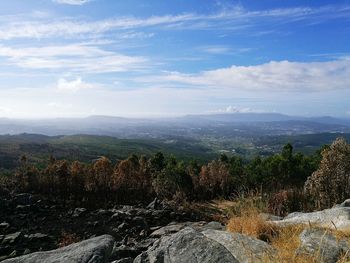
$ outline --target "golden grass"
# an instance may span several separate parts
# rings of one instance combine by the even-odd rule
[[[251,236],[266,241],[270,241],[277,233],[274,225],[268,223],[263,220],[257,213],[252,216],[244,215],[237,217],[232,217],[229,221],[227,225],[227,230],[231,232],[235,232]]]
[[[313,256],[301,255],[296,255],[296,251],[300,245],[300,240],[299,236],[304,229],[311,226],[301,225],[279,226],[267,222],[258,214],[263,211],[260,207],[254,207],[251,202],[247,201],[245,208],[239,204],[239,209],[236,207],[231,210],[236,213],[232,213],[231,217],[228,221],[227,226],[227,231],[235,232],[251,236],[268,242],[278,251],[277,258],[277,262],[298,263],[315,263],[320,261],[317,255]],[[341,231],[335,230],[331,230],[338,240],[343,239],[350,240],[350,229]],[[346,263],[345,255],[338,263]],[[316,225],[311,227],[317,227]]]

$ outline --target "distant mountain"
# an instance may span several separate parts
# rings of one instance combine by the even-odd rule
[[[48,135],[69,135],[80,134],[103,135],[113,136],[123,138],[164,138],[177,136],[188,137],[200,137],[207,136],[224,137],[270,135],[297,134],[306,134],[324,132],[350,132],[350,119],[344,119],[329,117],[309,117],[291,116],[278,113],[219,113],[217,114],[195,115],[187,115],[182,117],[170,118],[128,118],[109,116],[92,116],[84,118],[61,118],[34,120],[27,120],[0,118],[0,134],[9,134],[32,133]]]
[[[188,115],[182,118],[184,119],[193,121],[194,120],[206,120],[210,121],[229,122],[262,122],[283,121],[300,119],[300,117],[294,117],[277,113],[221,113],[217,114],[197,115]]]

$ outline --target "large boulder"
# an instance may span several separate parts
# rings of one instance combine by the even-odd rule
[[[15,258],[5,260],[3,263],[34,263],[38,262],[45,263],[57,263],[61,262],[74,263],[101,263],[108,262],[114,245],[114,240],[112,236],[106,235],[101,236],[82,241],[78,243],[72,244],[68,246],[54,250],[42,252],[38,252],[30,254]]]
[[[310,229],[306,229],[301,233],[300,238],[301,244],[297,251],[298,254],[305,254],[317,259],[319,262],[330,263],[334,263],[339,261],[344,255],[348,255],[350,251],[349,245],[346,240],[342,240],[338,241],[333,234],[328,231],[328,230],[316,228],[312,228]]]
[[[133,263],[165,263],[176,262],[183,263],[187,262],[216,263],[221,263],[259,262],[274,261],[275,250],[271,246],[264,242],[253,238],[238,234],[233,234],[225,231],[210,229],[202,230],[197,230],[191,227],[187,227],[170,236],[164,236],[154,243],[148,250],[137,257]]]
[[[224,230],[225,226],[218,222],[213,221],[208,223],[203,221],[198,221],[200,222],[180,222],[182,223],[175,222],[169,223],[169,224],[154,231],[150,234],[150,237],[159,237],[167,235],[170,235],[178,232],[186,227],[190,227],[199,230],[213,229],[218,230]]]
[[[340,230],[341,229],[346,229],[350,227],[350,207],[341,206],[343,207],[338,206],[333,208],[327,209],[321,211],[306,213],[298,212],[292,213],[287,216],[282,220],[278,221],[269,221],[272,223],[282,226],[294,224],[301,224],[312,225],[327,228],[331,228]]]

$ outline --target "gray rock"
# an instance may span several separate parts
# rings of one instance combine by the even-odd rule
[[[153,209],[158,210],[156,209],[161,209],[161,205],[160,201],[156,198],[147,206],[147,209]]]
[[[169,224],[169,225],[159,228],[159,229],[152,232],[150,236],[153,237],[162,237],[160,236],[169,235],[178,232],[183,229],[186,225],[184,224]]]
[[[45,263],[57,263],[61,262],[72,263],[86,263],[84,262],[93,263],[108,262],[110,256],[114,245],[114,240],[111,236],[107,235],[103,235],[98,237],[97,237],[86,240],[61,248],[54,250],[43,252],[38,252],[7,260],[3,261],[3,263],[34,263],[38,262]]]
[[[191,227],[187,227],[170,236],[164,236],[153,244],[147,251],[135,258],[134,263],[167,263],[174,262],[185,263],[187,262],[218,263],[262,262],[273,261],[273,256],[275,252],[273,248],[265,242],[239,234],[233,234],[223,231],[208,229],[203,231],[197,230]]]
[[[111,260],[116,260],[125,258],[130,257],[134,258],[142,252],[136,249],[136,248],[125,245],[116,246],[116,244],[113,248],[111,255]]]
[[[0,222],[0,229],[6,229],[10,227],[10,224],[6,222],[2,222],[1,224]]]
[[[266,213],[261,213],[259,214],[260,218],[261,218],[266,221],[278,221],[283,219],[283,217],[277,216],[272,214]]]
[[[113,263],[133,263],[133,258],[127,257],[129,258],[125,258],[118,260],[111,262]]]
[[[24,205],[22,206],[31,205],[33,204],[33,196],[31,194],[27,193],[20,193],[22,194],[18,194],[13,197],[13,201],[18,205]]]
[[[166,235],[170,235],[175,233],[178,232],[186,227],[191,227],[197,230],[215,229],[216,230],[224,230],[225,228],[221,223],[213,221],[208,223],[203,221],[199,221],[201,222],[187,222],[179,223],[173,222],[152,232],[150,236],[153,237],[160,237]]]
[[[269,222],[282,226],[293,224],[299,224],[312,225],[327,228],[338,229],[346,229],[350,227],[350,207],[336,207],[315,212],[305,213],[298,212],[292,213],[287,216],[282,220],[278,221],[269,221]]]
[[[147,249],[148,248],[153,245],[153,243],[157,241],[159,239],[155,238],[149,238],[144,240],[140,242],[138,242],[135,246],[135,248],[139,249],[137,250],[141,250],[143,251]]]
[[[330,263],[337,262],[344,255],[350,253],[350,248],[346,240],[342,240],[338,242],[334,235],[328,231],[324,229],[314,228],[306,229],[300,234],[300,238],[301,244],[297,251],[297,254],[303,254],[310,255],[316,258],[319,262]]]
[[[85,208],[75,208],[75,209],[72,214],[72,217],[79,217],[83,215],[87,212],[87,209]]]
[[[46,234],[38,233],[34,233],[36,234],[31,234],[25,237],[27,238],[31,241],[36,240],[43,240],[50,239],[50,237]]]
[[[276,250],[265,242],[248,236],[237,233],[231,233],[226,231],[222,231],[209,229],[202,232],[205,236],[219,243],[225,247],[239,262],[270,262],[275,261]]]
[[[22,235],[22,233],[20,232],[14,232],[16,233],[12,233],[4,236],[2,240],[2,245],[12,244],[18,241]]]
[[[350,199],[346,199],[344,202],[336,206],[337,207],[350,207]]]

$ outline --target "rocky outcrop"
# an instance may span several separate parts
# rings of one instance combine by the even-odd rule
[[[41,200],[38,196],[34,196],[24,193],[24,194],[0,196],[0,261],[7,258],[16,257],[38,251],[47,251],[55,249],[64,242],[67,236],[75,241],[88,239],[92,236],[99,236],[105,234],[112,235],[116,242],[116,249],[113,254],[114,260],[120,260],[124,257],[135,257],[144,251],[158,239],[161,235],[154,237],[149,236],[152,232],[165,226],[172,222],[178,222],[176,224],[187,221],[199,221],[198,217],[194,213],[182,211],[180,208],[175,211],[164,203],[156,199],[147,207],[141,204],[132,206],[128,205],[114,205],[113,208],[109,207],[100,208],[93,210],[88,207],[75,207],[69,206],[65,207],[61,204],[50,200]],[[181,226],[178,230],[180,230],[185,226]]]
[[[114,241],[113,237],[107,235],[103,235],[98,237],[93,238],[61,248],[54,250],[43,252],[38,252],[7,260],[3,261],[3,263],[34,263],[39,262],[44,263],[67,262],[86,263],[84,262],[95,263],[100,263],[109,262],[110,257],[113,249]]]
[[[306,229],[301,233],[300,238],[301,244],[297,251],[297,254],[305,254],[311,256],[319,262],[330,263],[334,263],[339,261],[344,256],[349,254],[350,250],[349,245],[346,240],[337,240],[334,235],[327,230],[323,229],[315,228]]]
[[[276,221],[269,221],[275,224],[282,226],[293,224],[301,224],[310,225],[328,228],[341,230],[342,229],[346,229],[350,227],[350,207],[340,206],[315,212],[305,213],[298,212],[292,213],[287,216],[282,220]]]
[[[137,257],[133,263],[188,262],[201,262],[205,263],[214,262],[236,263],[241,262],[264,262],[267,260],[273,263],[275,251],[271,246],[264,242],[250,237],[238,234],[234,234],[224,231],[211,229],[201,230],[197,230],[191,227],[186,227],[175,234],[168,236],[164,236],[157,241],[148,250]]]

